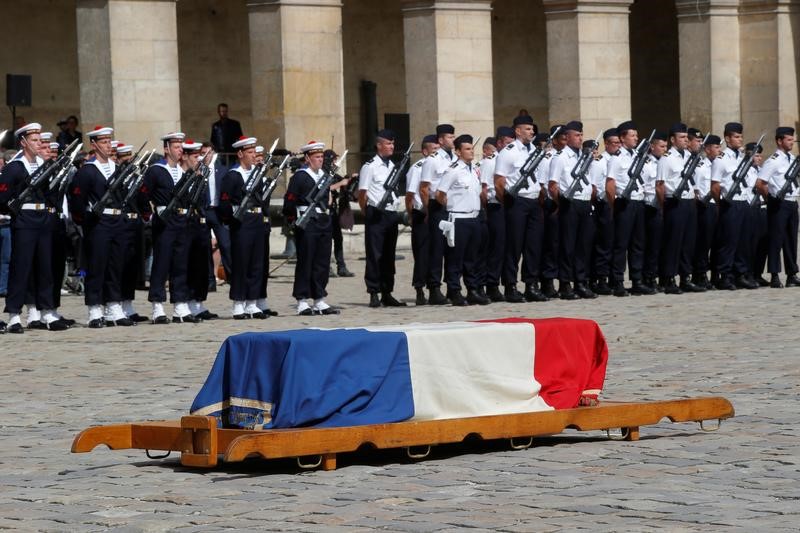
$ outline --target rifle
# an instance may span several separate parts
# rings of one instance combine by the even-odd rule
[[[673,198],[680,199],[684,191],[688,191],[690,182],[693,187],[695,182],[693,177],[701,157],[700,155],[710,134],[710,133],[706,135],[700,148],[696,153],[692,153],[686,162],[681,172],[681,180],[678,186],[673,193]]]
[[[306,199],[309,203],[308,207],[294,223],[294,226],[304,230],[318,207],[328,195],[330,186],[332,185],[341,162],[345,160],[348,152],[346,149],[339,159],[331,164],[330,168],[326,170],[322,178],[317,182],[316,186],[309,194]]]
[[[554,139],[560,131],[562,127],[558,127],[553,131],[544,147],[537,147],[529,156],[520,169],[520,177],[517,182],[506,190],[506,193],[513,197],[517,197],[520,191],[528,186],[528,182],[531,178],[546,154],[546,150],[551,146]]]
[[[196,167],[185,172],[173,189],[173,195],[166,207],[159,215],[162,221],[166,222],[181,206],[185,205],[189,206],[193,196],[192,192],[199,188],[201,182],[207,179],[209,169],[200,159]]]
[[[147,143],[146,140],[129,162],[119,166],[114,174],[109,180],[107,188],[102,197],[92,206],[91,211],[95,216],[100,216],[105,208],[118,198],[117,193],[126,182],[131,173],[135,170],[137,162],[136,161],[141,151]]]
[[[255,165],[251,171],[245,186],[245,193],[240,203],[235,209],[233,213],[233,217],[240,222],[243,220],[245,214],[254,202],[253,198],[264,176],[268,169],[273,157],[273,152],[279,140],[275,139],[268,153],[268,157],[265,162]]]
[[[210,162],[209,165],[205,165],[201,159],[200,166],[198,171],[201,177],[195,184],[189,202],[192,207],[199,213],[205,210],[205,205],[202,205],[203,198],[208,187],[208,180],[210,173],[216,162],[218,154],[214,153]]]
[[[567,199],[571,200],[575,194],[581,192],[584,184],[589,186],[589,182],[586,176],[589,167],[594,160],[593,152],[599,147],[599,140],[602,133],[595,139],[584,143],[578,160],[570,173],[573,180],[564,195]]]
[[[629,200],[633,192],[639,189],[639,184],[645,185],[641,175],[642,170],[646,160],[647,154],[656,131],[654,128],[647,140],[642,140],[637,147],[635,155],[631,165],[628,170],[628,183],[623,191],[621,195],[624,199]]]
[[[77,138],[56,158],[42,164],[27,181],[25,189],[15,198],[8,202],[8,208],[14,215],[18,215],[23,205],[31,199],[36,191],[44,191],[45,187],[48,187],[52,178],[56,177],[73,159],[72,152],[77,152],[82,146]]]
[[[377,207],[379,210],[384,211],[388,205],[392,202],[393,197],[398,193],[398,188],[400,181],[401,173],[410,160],[410,154],[414,143],[412,142],[404,153],[400,163],[393,168],[383,185],[385,192]]]
[[[782,200],[796,188],[798,188],[798,184],[797,180],[800,173],[800,157],[795,157],[784,176],[785,183],[778,192],[776,196],[777,200]]]
[[[292,156],[292,153],[286,155],[279,165],[276,167],[276,171],[271,176],[266,179],[261,198],[261,202],[262,206],[268,205],[272,194],[277,185],[279,178],[289,163]]]
[[[761,144],[766,134],[762,134],[753,150],[746,154],[732,175],[733,186],[726,192],[724,198],[726,201],[731,202],[734,196],[740,193],[742,189],[741,186],[745,181],[753,162],[753,156],[758,152],[761,147]]]
[[[57,207],[60,207],[67,189],[78,170],[74,163],[75,158],[82,148],[82,144],[79,144],[77,149],[72,152],[69,161],[69,165],[62,169],[60,173],[50,182],[49,188],[51,192],[55,190],[56,196],[55,203]]]
[[[133,201],[134,197],[139,191],[145,174],[155,153],[155,149],[146,153],[139,161],[126,186],[127,190],[125,197],[122,203],[123,207],[127,206],[138,212],[138,207]]]

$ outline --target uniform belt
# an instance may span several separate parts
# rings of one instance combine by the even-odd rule
[[[188,213],[188,209],[184,208],[175,208],[174,210],[174,214],[181,215],[185,215]],[[168,206],[156,206],[156,213],[160,215],[161,215],[166,208]]]
[[[394,211],[394,206],[391,202],[384,207],[384,210],[389,211]],[[377,209],[379,208],[378,203],[371,201],[373,200],[368,200],[367,205],[371,206]]]
[[[50,213],[55,213],[55,208],[49,207],[43,203],[25,203],[21,205],[21,210],[42,211],[46,211]]]
[[[120,209],[112,208],[104,208],[101,213],[103,215],[110,215],[115,216],[124,214],[122,213],[124,212]]]
[[[452,211],[448,213],[452,219],[471,218],[475,218],[479,215],[479,211],[461,212],[452,212]]]
[[[127,213],[125,214],[128,219],[134,220],[138,219],[138,213]]]
[[[299,214],[301,214],[308,210],[308,206],[297,206],[297,210]],[[316,207],[315,210],[318,214],[324,214],[325,212],[320,207]]]
[[[262,208],[260,207],[251,207],[253,208],[248,208],[244,211],[245,213],[256,214],[261,214],[262,212]],[[233,210],[238,209],[239,206],[236,206]]]

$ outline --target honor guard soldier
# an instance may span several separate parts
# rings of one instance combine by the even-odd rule
[[[148,299],[152,304],[152,323],[157,324],[165,324],[169,323],[163,307],[166,297],[165,284],[169,278],[170,302],[174,304],[172,322],[186,322],[195,323],[200,321],[192,315],[188,305],[190,297],[187,276],[187,258],[189,241],[188,222],[188,207],[183,200],[175,199],[176,188],[184,174],[180,164],[183,153],[182,145],[186,136],[180,132],[173,132],[161,137],[164,147],[164,158],[150,167],[145,174],[141,191],[147,196],[155,211],[152,224],[153,240],[153,258]],[[170,205],[174,206],[171,211],[166,211]]]
[[[485,288],[487,284],[488,276],[488,263],[489,241],[488,218],[487,210],[488,204],[488,196],[490,192],[489,184],[491,183],[491,195],[496,196],[493,176],[497,150],[495,137],[489,136],[484,140],[481,148],[482,152],[482,159],[474,164],[478,170],[481,181],[481,210],[478,218],[480,223],[480,244],[478,253],[477,266],[480,279],[479,294],[483,297],[488,298]],[[490,172],[488,178],[484,173],[487,165]]]
[[[446,260],[446,272],[447,296],[455,307],[473,304],[486,305],[490,303],[490,299],[480,294],[480,277],[477,269],[478,253],[480,242],[480,223],[478,219],[481,203],[482,186],[478,172],[472,162],[474,157],[473,138],[469,135],[461,135],[454,140],[455,151],[458,159],[445,170],[438,185],[436,199],[440,204],[446,208],[447,218],[443,224],[449,228],[445,233],[447,239]],[[460,278],[463,276],[467,294],[466,300],[461,292]]]
[[[405,198],[405,205],[411,225],[412,250],[414,261],[412,277],[412,285],[416,292],[416,305],[424,305],[428,303],[424,291],[426,285],[428,270],[429,248],[429,228],[425,209],[420,194],[420,182],[422,167],[426,158],[431,157],[439,148],[437,135],[426,135],[423,139],[421,145],[422,158],[410,167],[406,177],[407,187]]]
[[[555,280],[558,276],[559,272],[558,256],[559,252],[559,216],[556,203],[550,195],[547,187],[545,193],[543,208],[544,214],[544,227],[542,241],[541,264],[540,270],[541,274],[541,291],[548,298],[554,298],[558,296],[555,286]],[[561,153],[566,147],[566,135],[563,124],[557,124],[550,127],[551,136],[559,127],[559,132],[554,138],[552,144],[543,160],[537,169],[536,176],[540,183],[548,184],[550,177],[550,164],[553,158]],[[534,140],[534,144],[539,145],[546,141],[547,137],[544,141],[537,136]]]
[[[605,185],[610,159],[618,154],[621,146],[617,128],[611,128],[603,131],[604,150],[600,158],[589,167],[589,178],[596,191],[594,220],[595,218],[595,236],[592,255],[592,283],[590,287],[597,295],[610,295],[612,291],[609,282],[611,278],[611,265],[614,230],[614,225],[611,211],[605,195]]]
[[[88,328],[100,328],[107,326],[131,326],[136,324],[126,316],[121,305],[122,298],[121,287],[126,245],[126,236],[122,202],[118,195],[109,198],[100,209],[94,207],[106,194],[110,186],[110,181],[118,173],[118,167],[111,158],[113,128],[97,126],[88,135],[94,156],[86,162],[76,174],[70,190],[70,210],[74,221],[82,226],[87,252],[88,267],[85,282],[85,301],[88,311]]]
[[[749,200],[749,208],[748,223],[750,227],[750,233],[749,252],[751,269],[750,274],[751,279],[760,287],[767,287],[769,283],[763,276],[767,261],[769,244],[767,209],[764,192],[758,185],[759,174],[763,164],[763,147],[758,147],[753,156],[753,165],[748,172],[747,185]],[[745,151],[755,150],[755,143],[748,143]]]
[[[378,132],[375,144],[377,153],[362,166],[359,175],[359,190],[358,201],[362,211],[365,215],[365,241],[366,259],[365,280],[370,299],[369,306],[374,308],[382,306],[391,307],[406,306],[405,302],[398,301],[391,294],[394,288],[395,266],[395,254],[400,216],[395,211],[394,202],[390,201],[385,207],[380,204],[385,193],[384,184],[395,167],[391,159],[394,152],[395,134],[392,130],[384,129]]]
[[[632,191],[629,198],[625,198],[624,192],[629,182],[628,170],[634,162],[639,139],[636,125],[631,121],[625,121],[617,127],[622,146],[619,155],[610,160],[606,185],[606,198],[613,212],[614,226],[613,264],[612,271],[613,281],[612,288],[614,296],[627,297],[631,293],[639,295],[654,294],[654,290],[643,283],[642,279],[645,242],[644,203],[644,193],[641,186]],[[632,282],[630,293],[623,286],[626,260],[628,264],[629,277]]]
[[[570,300],[581,298],[592,299],[598,296],[587,286],[590,267],[591,249],[595,230],[592,214],[592,199],[595,193],[593,184],[575,180],[588,179],[588,167],[586,176],[575,177],[573,173],[578,169],[582,156],[593,159],[593,141],[588,141],[587,147],[583,146],[583,124],[578,121],[570,121],[563,129],[566,135],[567,147],[551,159],[549,173],[549,187],[550,195],[557,207],[559,219],[559,295],[561,299]],[[582,149],[590,152],[582,154]],[[572,285],[573,281],[575,285],[574,291]]]
[[[304,316],[315,314],[329,315],[339,313],[338,309],[332,307],[324,301],[327,294],[326,288],[329,278],[332,241],[332,225],[328,211],[328,198],[323,198],[321,203],[315,210],[305,228],[295,227],[295,236],[297,251],[293,296],[297,301],[297,314]],[[284,199],[283,212],[289,222],[293,222],[310,208],[308,197],[316,190],[318,182],[323,179],[327,171],[323,169],[325,144],[321,142],[311,141],[301,148],[304,158],[304,164],[291,178]],[[308,298],[313,299],[313,306],[308,303]]]
[[[252,180],[256,178],[253,172],[261,172],[261,167],[256,165],[256,137],[242,137],[233,143],[238,161],[222,178],[221,185],[219,212],[222,221],[228,223],[230,229],[232,256],[232,271],[230,280],[230,298],[233,302],[232,315],[237,320],[253,318],[264,319],[268,316],[258,308],[257,301],[261,292],[262,276],[264,272],[264,236],[265,232],[263,211],[260,204],[242,205],[249,189],[254,197],[261,194],[261,184],[254,184]],[[238,208],[242,212],[239,218],[233,216]]]
[[[527,301],[543,301],[547,298],[538,289],[539,268],[542,245],[543,217],[542,204],[545,191],[533,175],[515,197],[507,192],[522,178],[520,170],[535,149],[533,120],[530,116],[522,115],[514,118],[515,140],[498,153],[495,169],[495,186],[497,198],[503,203],[506,216],[506,250],[503,269],[504,297],[507,302],[518,303]],[[523,258],[522,269],[522,279],[526,286],[525,296],[516,289],[519,259]]]
[[[497,198],[494,179],[498,153],[514,140],[514,130],[507,126],[501,126],[496,129],[496,151],[492,158],[481,161],[481,179],[485,186],[486,200],[486,212],[488,232],[488,242],[486,256],[486,269],[485,292],[492,302],[504,302],[504,297],[499,288],[502,278],[502,271],[505,254],[506,234],[505,214],[502,204]]]
[[[697,286],[690,279],[693,269],[692,263],[695,246],[697,219],[695,192],[694,188],[687,178],[685,184],[683,173],[686,164],[690,157],[688,127],[682,123],[675,123],[670,128],[670,148],[659,160],[656,180],[659,205],[663,211],[664,223],[661,258],[660,281],[666,294],[679,294],[683,292],[704,292],[706,288]],[[675,283],[675,275],[680,275],[680,286]],[[677,192],[678,186],[683,186],[681,191]]]
[[[657,292],[663,292],[663,286],[658,284],[656,280],[659,274],[662,243],[663,225],[663,209],[657,198],[657,175],[658,163],[668,148],[667,142],[668,134],[657,130],[653,136],[641,175],[643,180],[644,204],[645,247],[643,265],[643,284]]]
[[[425,159],[422,167],[420,181],[420,195],[425,209],[429,227],[429,253],[427,283],[429,291],[428,304],[433,305],[441,305],[446,304],[447,300],[440,290],[442,278],[442,269],[445,247],[445,239],[439,224],[445,217],[444,207],[436,199],[436,192],[443,173],[457,158],[453,152],[455,135],[454,127],[449,124],[441,124],[436,127],[437,140],[440,147],[431,157]]]
[[[794,183],[787,183],[786,178],[791,166],[799,164],[791,153],[795,140],[795,130],[790,127],[777,127],[775,135],[777,151],[764,162],[759,178],[759,186],[763,192],[768,192],[767,209],[769,235],[768,270],[771,275],[770,287],[782,288],[779,276],[781,270],[780,255],[782,250],[787,286],[800,286],[800,279],[797,275],[798,271],[797,256],[798,216],[797,200],[800,193],[796,177]]]
[[[718,258],[719,280],[716,288],[723,290],[734,290],[738,288],[757,288],[755,281],[748,279],[748,273],[751,269],[746,252],[747,246],[743,238],[743,228],[748,212],[748,192],[745,186],[729,199],[725,199],[733,185],[733,175],[745,156],[740,152],[743,145],[742,127],[740,123],[731,122],[725,125],[724,134],[726,147],[717,159],[713,161],[711,172],[711,189],[713,197],[719,202],[719,233]]]
[[[710,290],[715,288],[709,279],[707,274],[711,267],[709,257],[713,245],[717,227],[718,210],[716,201],[712,196],[710,191],[711,179],[711,167],[714,160],[720,153],[721,140],[719,136],[711,134],[707,138],[702,149],[703,153],[694,174],[695,183],[697,218],[696,246],[694,254],[692,282],[697,286]]]

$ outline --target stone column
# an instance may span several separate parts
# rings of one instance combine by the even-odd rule
[[[741,91],[738,0],[676,0],[678,23],[681,117],[684,122],[705,131],[710,130],[721,135],[724,124],[730,121],[739,121],[741,117],[740,95]]]
[[[548,83],[550,104],[550,123],[561,123],[574,119],[582,120],[587,134],[593,137],[597,131],[631,118],[630,85],[629,10],[633,0],[543,0],[546,18]]]
[[[456,129],[456,134],[465,133],[483,137],[493,135],[494,129],[491,29],[491,0],[427,0],[423,1],[403,0],[403,20],[407,108],[410,114],[412,142],[418,143],[424,134],[433,133],[436,123],[452,123]]]
[[[281,138],[279,145],[295,151],[309,140],[323,141],[330,148],[332,141],[337,152],[342,153],[344,148],[357,151],[358,147],[345,147],[341,0],[266,0],[248,2],[249,19],[253,122],[255,134],[266,147],[277,137]]]
[[[180,108],[176,13],[175,0],[78,0],[76,10],[81,111],[81,118],[85,132],[96,124],[111,125],[115,128],[115,136],[125,142],[139,144],[149,139],[151,147],[158,146],[158,138],[165,133],[180,128]]]
[[[798,126],[798,88],[798,54],[800,50],[800,0],[742,0],[740,8],[741,78],[742,120],[748,133],[748,139],[762,131],[768,131],[767,138],[771,139],[776,125]]]

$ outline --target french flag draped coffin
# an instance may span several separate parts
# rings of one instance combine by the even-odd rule
[[[601,392],[608,356],[605,340],[596,322],[579,319],[533,319],[511,318],[491,321],[342,329],[308,329],[263,333],[249,333],[232,336],[223,343],[208,378],[191,406],[191,414],[216,416],[221,427],[252,429],[311,427],[339,427],[416,420],[432,420],[519,413],[576,407],[581,394]]]

